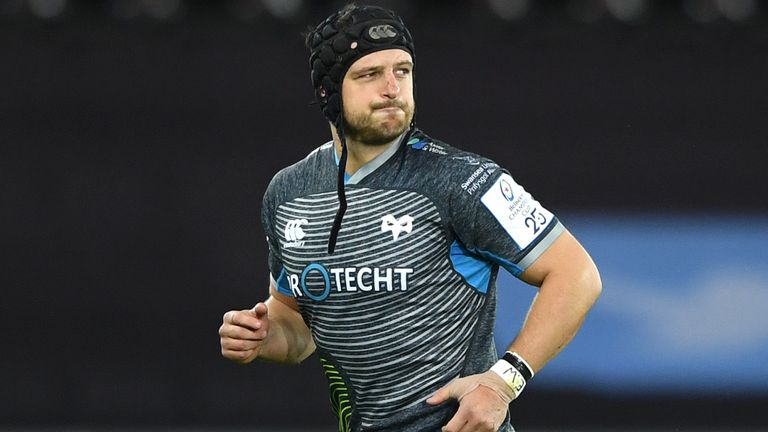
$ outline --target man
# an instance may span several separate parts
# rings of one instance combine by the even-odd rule
[[[316,351],[327,376],[340,431],[510,431],[508,404],[521,393],[527,381],[570,341],[602,289],[598,273],[587,253],[561,223],[494,162],[433,139],[414,127],[414,45],[409,31],[393,12],[376,7],[348,6],[322,22],[307,38],[316,97],[331,126],[332,139],[302,160],[276,174],[264,197],[262,220],[269,242],[270,297],[250,310],[228,311],[219,330],[223,356],[243,364],[257,359],[297,364]],[[540,289],[523,327],[501,360],[496,354],[492,334],[495,318],[495,277],[500,266]]]

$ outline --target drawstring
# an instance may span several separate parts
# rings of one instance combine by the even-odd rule
[[[337,190],[339,205],[330,234],[328,246],[328,253],[333,255],[335,248],[337,239],[343,217],[347,208],[347,204],[345,192],[345,180],[347,156],[347,147],[343,126],[340,125],[337,130],[341,144],[341,155],[339,161],[337,186]]]
[[[328,245],[328,254],[334,253],[338,235],[341,227],[342,220],[347,208],[347,203],[345,191],[345,185],[346,167],[348,152],[342,119],[337,127],[337,132],[341,145],[341,155],[339,159],[337,185],[337,195],[339,203],[339,207],[332,226]],[[401,140],[407,141],[414,131],[415,125],[415,119],[412,119],[409,129],[406,134]]]

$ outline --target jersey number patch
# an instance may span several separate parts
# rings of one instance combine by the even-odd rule
[[[553,215],[536,201],[522,186],[518,185],[510,175],[503,173],[482,197],[481,201],[489,210],[499,222],[512,239],[521,249],[525,249],[540,235],[553,219]]]

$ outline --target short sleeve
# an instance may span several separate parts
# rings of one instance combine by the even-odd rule
[[[262,203],[261,220],[262,226],[265,233],[268,246],[268,267],[271,279],[275,284],[279,292],[288,296],[294,296],[290,284],[282,262],[281,251],[279,244],[279,236],[277,235],[274,218],[276,207],[274,195],[274,178],[266,192]]]
[[[464,253],[500,265],[517,277],[525,271],[555,240],[565,230],[559,220],[518,183],[514,179],[509,172],[490,162],[485,162],[473,170],[459,170],[461,176],[452,189],[451,212],[451,228],[455,234],[458,244],[454,246]]]

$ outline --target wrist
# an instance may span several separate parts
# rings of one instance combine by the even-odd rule
[[[532,369],[524,359],[516,353],[512,352],[506,352],[503,357],[492,366],[490,370],[498,375],[507,385],[511,392],[512,399],[517,398],[522,392],[529,380],[533,377],[534,373]]]

